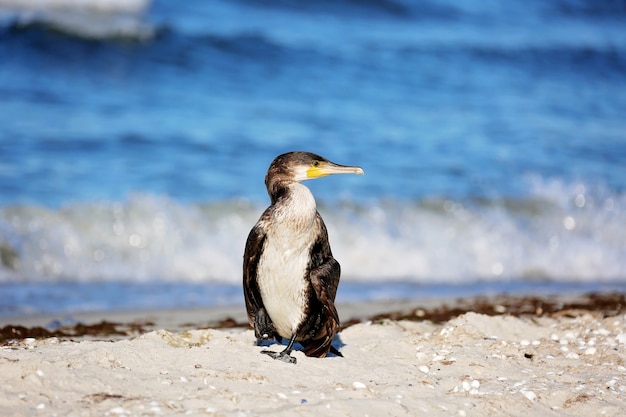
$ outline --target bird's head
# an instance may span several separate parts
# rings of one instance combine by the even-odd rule
[[[282,182],[293,183],[335,174],[364,174],[363,169],[357,166],[347,166],[334,163],[319,155],[308,152],[290,152],[277,156],[269,167],[266,177],[266,184],[278,180]]]
[[[348,166],[336,164],[319,155],[308,152],[290,152],[277,156],[270,165],[265,178],[265,183],[270,196],[275,196],[279,189],[290,184],[335,174],[364,174],[363,169],[357,166]]]

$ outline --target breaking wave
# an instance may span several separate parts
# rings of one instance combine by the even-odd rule
[[[357,282],[389,280],[417,283],[439,283],[460,284],[473,281],[525,280],[564,281],[626,280],[626,236],[623,230],[626,195],[605,189],[588,189],[582,184],[567,185],[557,181],[537,180],[531,195],[523,199],[474,200],[458,201],[442,198],[431,198],[418,201],[383,200],[371,203],[318,204],[327,225],[335,257],[342,263],[343,280]],[[211,203],[183,203],[164,196],[137,194],[122,202],[77,203],[56,209],[27,205],[0,207],[0,282],[28,282],[57,281],[98,282],[122,280],[134,282],[167,281],[239,283],[241,278],[241,257],[248,232],[265,207],[248,201],[234,200]]]
[[[155,33],[155,28],[144,19],[144,15],[150,5],[150,0],[0,0],[0,27],[4,26],[16,30],[24,30],[34,28],[42,28],[70,35],[88,39],[98,39],[121,38],[133,40],[146,40],[152,38]]]

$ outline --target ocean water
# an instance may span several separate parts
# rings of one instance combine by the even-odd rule
[[[626,290],[626,1],[530,0],[518,4],[484,1],[353,0],[305,2],[282,0],[249,1],[47,0],[0,0],[0,316],[46,313],[69,314],[75,311],[207,306],[242,303],[241,262],[246,235],[269,202],[262,179],[273,157],[289,150],[310,150],[341,164],[361,165],[367,175],[330,177],[308,182],[328,227],[333,250],[344,271],[338,295],[340,302],[467,294]]]

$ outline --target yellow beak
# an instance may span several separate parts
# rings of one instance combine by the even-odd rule
[[[320,161],[317,166],[312,166],[307,169],[307,178],[312,179],[335,174],[355,174],[364,175],[363,169],[357,166],[346,166],[337,164],[327,161]]]

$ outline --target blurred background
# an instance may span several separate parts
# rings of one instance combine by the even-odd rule
[[[241,304],[241,261],[246,235],[269,202],[262,178],[275,155],[291,150],[311,150],[337,163],[363,166],[366,176],[339,176],[308,182],[328,227],[333,250],[343,269],[338,301],[504,293],[624,290],[626,283],[626,1],[566,0],[513,2],[433,0],[226,0],[222,1],[112,0],[0,0],[0,316],[15,316],[42,313]]]

